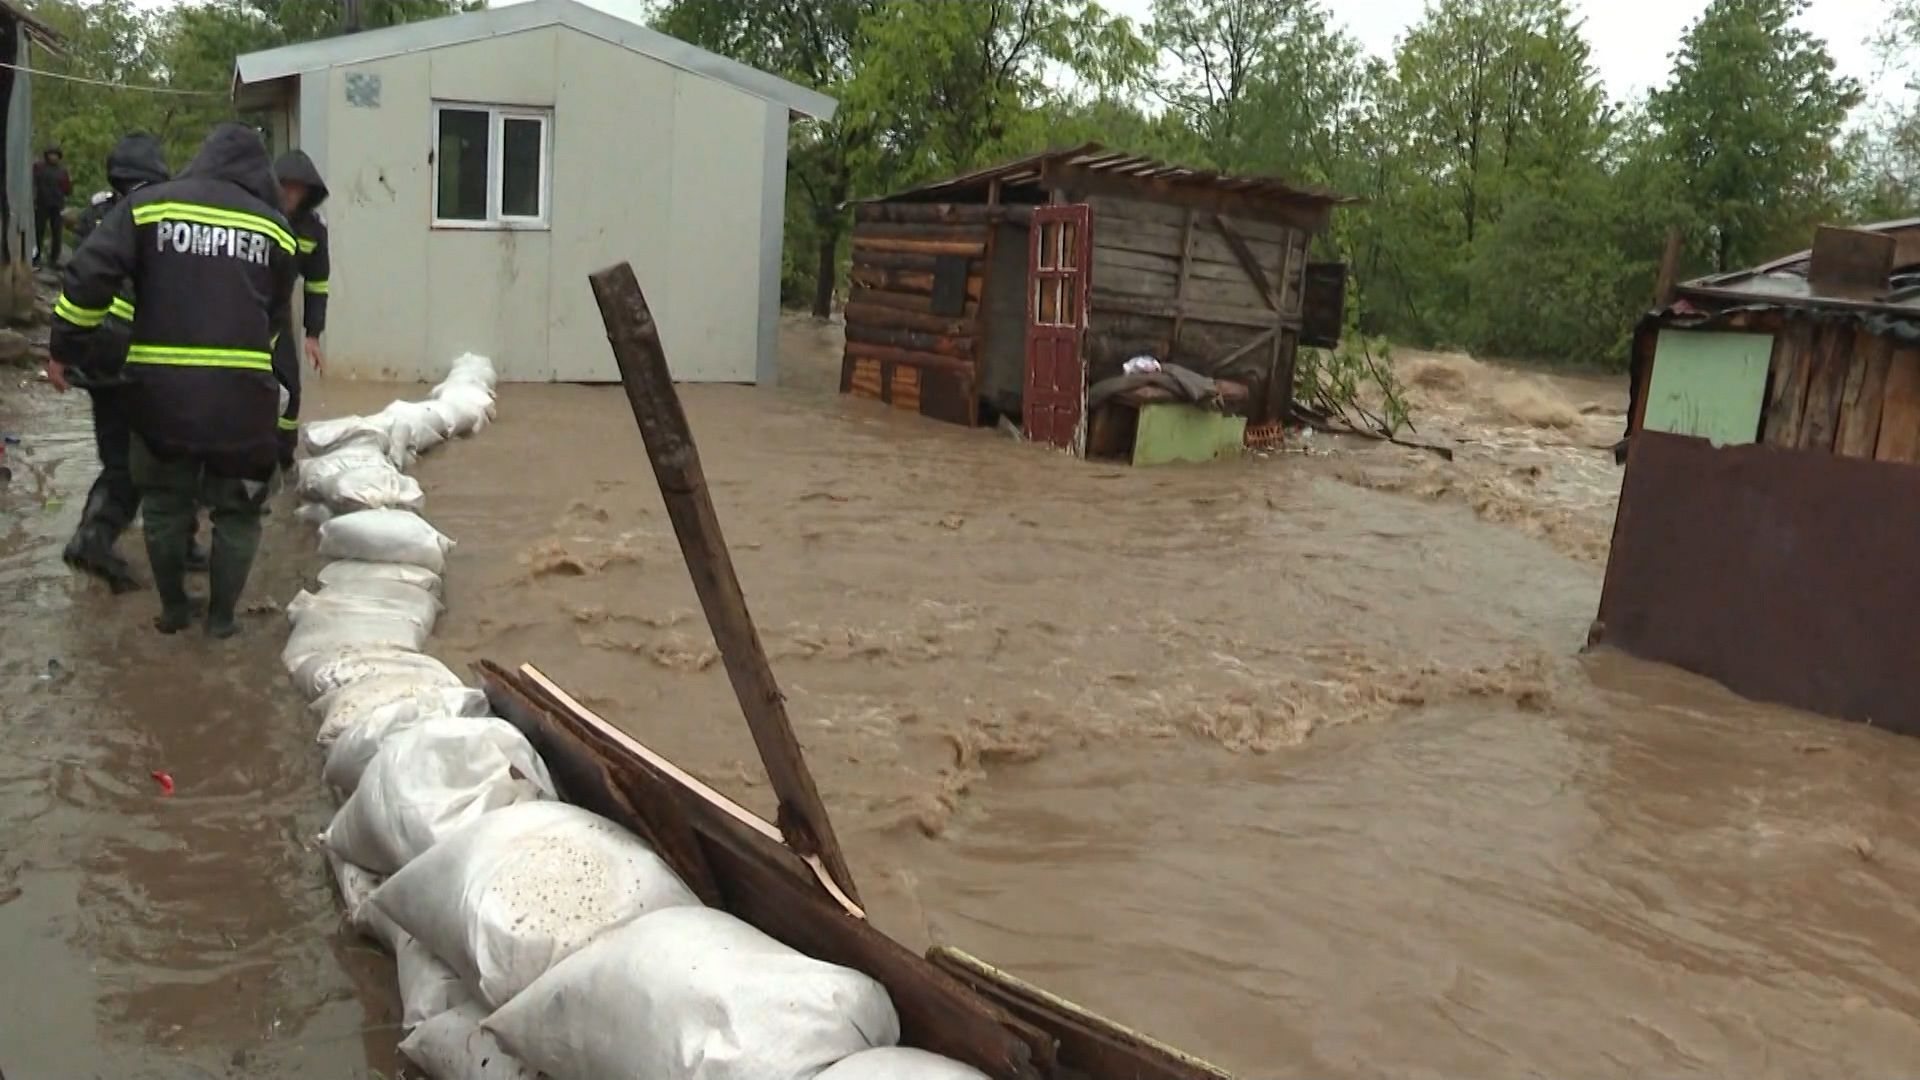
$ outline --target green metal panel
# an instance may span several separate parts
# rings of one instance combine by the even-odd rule
[[[1147,404],[1140,408],[1133,457],[1135,467],[1179,462],[1205,462],[1239,455],[1244,445],[1246,418],[1227,416],[1184,403]]]
[[[1757,441],[1774,340],[1771,335],[1664,330],[1659,335],[1643,424],[1644,429],[1709,439],[1715,445],[1749,444]]]

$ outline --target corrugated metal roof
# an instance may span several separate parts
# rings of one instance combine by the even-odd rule
[[[652,30],[639,21],[645,12],[623,0],[531,0],[447,17],[340,36],[243,55],[236,60],[235,84],[242,86],[329,68],[407,55],[555,25],[566,26],[688,72],[715,79],[794,112],[821,120],[831,119],[838,103],[828,96]]]
[[[1920,315],[1920,274],[1912,257],[1898,259],[1884,296],[1876,299],[1823,294],[1809,279],[1813,253],[1810,248],[1752,268],[1698,278],[1681,285],[1680,294],[1718,300],[1744,300],[1752,303],[1875,311],[1910,319]],[[1920,218],[1854,226],[1861,231],[1900,236],[1901,250],[1920,253]]]
[[[1161,182],[1183,187],[1237,193],[1278,202],[1342,205],[1357,203],[1360,199],[1328,190],[1299,186],[1278,178],[1241,176],[1187,167],[1108,149],[1096,143],[1089,143],[1076,148],[1042,153],[971,173],[898,192],[876,201],[931,201],[999,183],[1003,191],[1010,187],[1039,187],[1046,166],[1065,166],[1126,181]]]

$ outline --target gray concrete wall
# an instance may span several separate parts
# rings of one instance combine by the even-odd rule
[[[649,296],[676,376],[687,381],[754,382],[775,339],[761,324],[776,315],[765,292],[778,287],[779,245],[768,251],[763,218],[784,206],[784,111],[726,84],[691,74],[566,27],[547,27],[306,76],[299,113],[306,149],[318,159],[334,195],[327,209],[334,261],[329,337],[330,370],[355,377],[436,379],[460,351],[491,355],[506,380],[604,381],[618,378],[585,277],[603,266],[630,260]],[[553,109],[550,223],[546,229],[489,230],[432,228],[435,101]],[[367,101],[365,75],[379,79],[378,104]],[[777,121],[783,138],[776,149],[768,132]],[[763,187],[771,177],[781,194],[770,198]],[[358,83],[357,103],[347,95],[350,78]]]

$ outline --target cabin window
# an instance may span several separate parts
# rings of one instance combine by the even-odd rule
[[[441,104],[435,106],[435,226],[459,228],[546,228],[549,220],[551,176],[551,111],[501,106]]]

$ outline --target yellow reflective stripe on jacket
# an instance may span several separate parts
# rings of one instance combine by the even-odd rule
[[[110,312],[113,316],[129,322],[134,320],[136,310],[133,304],[123,298],[116,297],[111,303]]]
[[[253,350],[134,344],[128,351],[128,362],[172,366],[227,368],[272,371],[271,353]]]
[[[299,253],[304,255],[313,253],[318,249],[318,240],[301,236],[298,240],[298,247]]]
[[[103,322],[109,312],[109,308],[100,308],[96,309],[81,307],[62,294],[56,301],[53,315],[85,330],[97,327]]]
[[[326,280],[307,280],[305,284],[305,292],[312,295],[328,295],[330,291],[330,282]]]
[[[282,417],[277,420],[278,430],[287,431],[297,431],[299,427],[299,420]]]
[[[162,202],[143,205],[136,208],[133,215],[137,225],[151,224],[164,220],[175,220],[213,226],[233,227],[266,235],[289,254],[296,252],[295,239],[285,228],[267,218],[241,211],[190,203]]]

